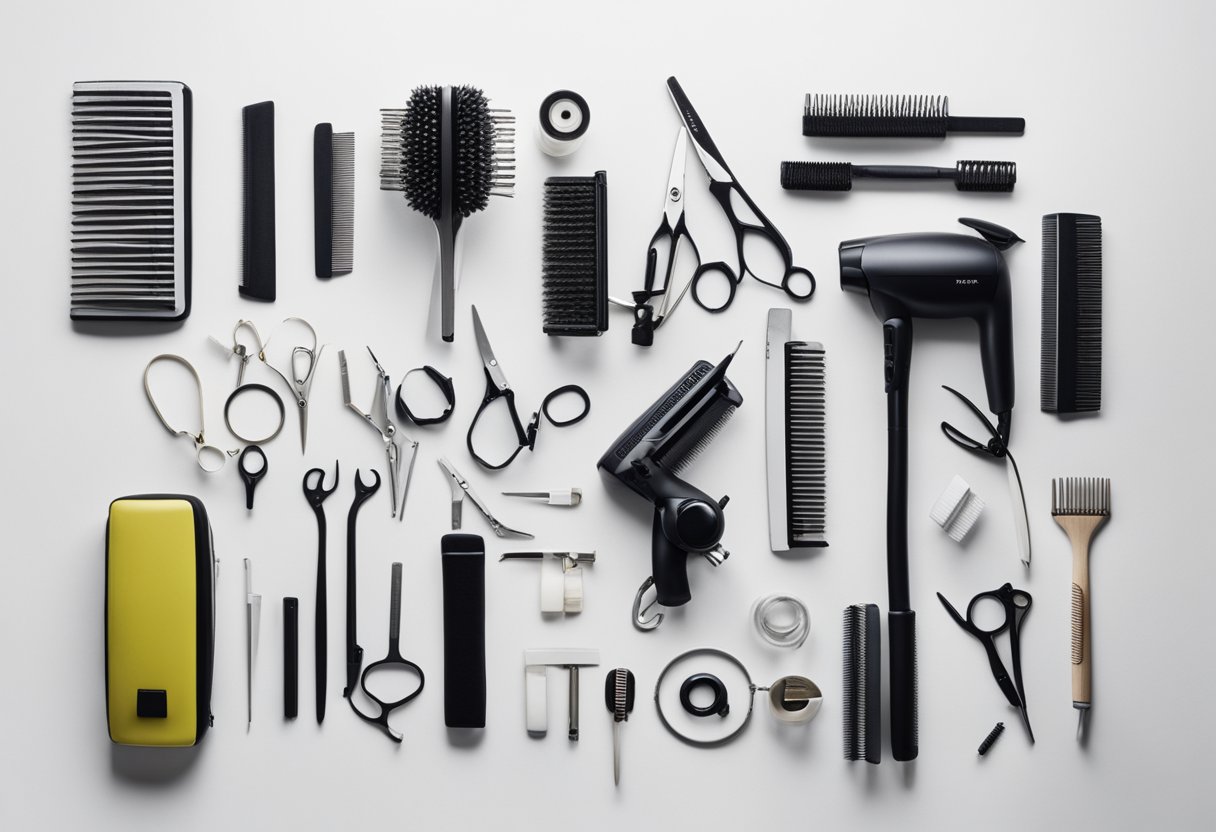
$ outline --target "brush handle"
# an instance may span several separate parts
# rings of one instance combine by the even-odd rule
[[[947,131],[952,132],[985,133],[999,133],[1021,135],[1025,133],[1025,119],[1018,117],[961,117],[949,116],[946,120]]]
[[[1102,517],[1083,516],[1057,516],[1056,520],[1068,534],[1072,547],[1071,627],[1072,695],[1074,708],[1081,710],[1088,709],[1091,703],[1091,674],[1089,550],[1093,533]]]

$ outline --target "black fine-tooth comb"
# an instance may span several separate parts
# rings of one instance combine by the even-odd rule
[[[1101,409],[1102,351],[1102,230],[1100,217],[1086,214],[1058,213],[1044,216],[1042,222],[1043,245],[1042,250],[1041,407],[1044,412],[1064,413],[1095,412]]]
[[[242,271],[239,292],[242,297],[273,302],[276,297],[275,188],[275,155],[274,104],[272,100],[243,107],[243,236]]]
[[[845,162],[782,161],[780,169],[780,181],[784,190],[851,191],[854,180],[863,178],[893,180],[952,180],[959,192],[1012,192],[1016,181],[1016,163],[1006,161],[960,160],[952,168],[928,166],[884,165],[855,165]]]
[[[843,703],[844,715],[843,722],[844,758],[850,761],[864,760],[877,765],[881,760],[881,650],[879,612],[876,604],[854,604],[845,609],[843,619]]]
[[[314,131],[314,226],[315,272],[318,278],[327,278],[351,273],[353,266],[354,200],[354,132],[335,133],[330,123],[316,124]]]
[[[542,261],[543,300],[543,332],[551,336],[576,336],[599,335],[608,328],[606,173],[600,170],[593,176],[565,176],[548,178],[545,183]]]
[[[947,132],[1024,134],[1025,120],[1021,118],[981,117],[957,117],[948,115],[948,96],[912,95],[808,94],[805,99],[802,135],[818,137],[887,137],[944,138]]]
[[[74,83],[72,99],[72,215],[70,316],[74,320],[146,320],[179,321],[189,316],[191,301],[191,152],[192,96],[189,87],[176,81],[98,81]]]

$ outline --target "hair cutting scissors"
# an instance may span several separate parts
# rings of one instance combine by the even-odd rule
[[[1020,643],[1020,627],[1032,604],[1032,598],[1029,593],[1012,587],[1010,583],[1006,583],[996,590],[979,593],[968,603],[965,620],[940,592],[937,596],[949,614],[960,627],[980,641],[984,646],[992,672],[1000,689],[1012,706],[1018,710],[1032,743],[1035,739],[1028,718],[1021,668]],[[1004,608],[1004,618],[1000,625],[991,629],[985,629],[976,624],[973,615],[976,604],[986,599],[993,599]],[[1013,669],[1012,681],[997,651],[995,637],[1006,631],[1010,632],[1011,658]]]
[[[388,720],[391,713],[414,699],[422,692],[425,682],[424,673],[418,665],[402,656],[400,652],[400,632],[402,581],[402,564],[396,561],[392,566],[391,600],[388,649],[386,657],[367,666],[360,675],[359,684],[364,695],[378,706],[379,713],[374,716],[362,712],[355,703],[353,696],[348,699],[353,711],[366,722],[378,726],[395,742],[402,742],[402,734],[391,727]],[[368,688],[369,677],[383,670],[397,671],[404,670],[417,676],[417,687],[398,699],[387,702],[381,699]],[[384,674],[386,678],[394,676],[392,672]]]
[[[710,177],[709,191],[719,203],[734,231],[739,265],[738,272],[731,284],[727,298],[721,305],[714,307],[706,305],[698,294],[698,287],[705,274],[715,270],[730,275],[730,270],[701,268],[691,281],[694,301],[709,311],[723,311],[733,303],[736,285],[747,275],[767,285],[782,289],[792,300],[808,301],[816,289],[815,277],[808,269],[794,265],[792,251],[787,241],[736,180],[679,83],[674,76],[667,79],[668,88],[676,108],[683,120],[698,156]],[[773,247],[783,263],[781,275],[769,274],[763,277],[749,265],[745,252],[748,237],[766,242]],[[754,222],[740,219],[735,206],[735,197],[742,201],[754,218]],[[805,281],[806,291],[798,289]]]
[[[706,272],[717,271],[726,276],[729,289],[728,305],[733,297],[738,279],[731,267],[723,261],[702,264],[699,250],[687,227],[685,216],[685,175],[689,133],[683,126],[678,133],[670,169],[662,221],[649,242],[643,290],[632,292],[635,321],[632,338],[634,344],[649,346],[653,343],[653,333],[674,310],[687,292]],[[695,260],[695,266],[690,279],[678,287],[675,269],[682,246],[686,242]]]
[[[317,363],[324,346],[318,347],[315,329],[304,319],[296,317],[284,318],[283,323],[294,321],[303,325],[311,335],[312,343],[311,347],[299,345],[292,347],[289,365],[289,374],[285,374],[267,360],[266,350],[272,339],[268,339],[262,344],[259,336],[258,359],[282,379],[297,402],[300,420],[301,448],[303,453],[306,449],[308,418],[309,394]],[[238,324],[238,329],[245,323],[257,334],[257,330],[251,322],[244,321]]]
[[[389,377],[369,347],[368,351],[377,371],[377,381],[370,413],[364,411],[353,403],[345,354],[343,350],[339,350],[339,364],[345,406],[353,411],[380,434],[384,445],[390,490],[391,516],[402,519],[419,443],[399,433],[388,414],[388,404],[391,388]],[[408,447],[409,458],[403,489],[401,483],[402,477],[401,468],[402,448],[399,442],[399,435]]]
[[[493,470],[504,468],[512,462],[524,448],[533,450],[539,425],[539,411],[533,413],[526,427],[522,424],[515,403],[515,394],[508,383],[490,344],[476,307],[472,306],[472,310],[475,338],[482,360],[486,383],[485,395],[469,427],[466,439],[468,450],[475,460],[484,467]],[[516,449],[501,463],[491,464],[476,453],[473,446],[473,432],[482,414],[491,403],[500,398],[505,398],[518,442]]]

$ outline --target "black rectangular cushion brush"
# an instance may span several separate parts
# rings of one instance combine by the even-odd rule
[[[274,302],[276,294],[274,102],[267,101],[243,107],[243,236],[242,269],[239,292],[242,297]]]
[[[1070,213],[1044,215],[1042,223],[1041,411],[1056,413],[1098,412],[1101,407],[1102,347],[1102,237],[1101,218],[1093,215]]]
[[[315,273],[318,278],[327,278],[351,273],[353,266],[354,176],[354,136],[353,132],[335,133],[330,123],[320,123],[314,128],[314,223]]]
[[[576,336],[599,335],[608,329],[606,172],[600,171],[593,176],[565,176],[548,178],[545,183],[542,261],[543,300],[543,332],[551,336]]]
[[[444,703],[445,723],[448,728],[485,728],[486,703],[485,628],[485,554],[484,541],[480,536],[467,534],[446,534],[441,540],[443,600],[444,678]]]

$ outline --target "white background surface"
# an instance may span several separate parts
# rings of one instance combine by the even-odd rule
[[[649,4],[59,3],[10,4],[3,14],[4,228],[8,293],[0,309],[5,349],[5,549],[2,602],[0,825],[6,828],[310,828],[369,823],[419,826],[714,828],[863,826],[1195,828],[1210,811],[1211,558],[1201,534],[1211,510],[1207,315],[1214,299],[1210,262],[1212,12],[1198,3]],[[826,343],[829,369],[829,550],[802,562],[768,552],[763,467],[764,312],[784,297],[749,280],[725,316],[682,306],[648,353],[632,348],[623,312],[601,340],[556,342],[540,335],[539,264],[542,179],[557,173],[610,172],[612,292],[621,296],[639,283],[679,122],[663,82],[675,72],[737,175],[820,280],[813,302],[795,309],[794,335]],[[886,602],[883,537],[885,457],[879,326],[864,299],[839,292],[835,244],[848,237],[914,230],[959,231],[963,214],[1009,225],[1029,241],[1012,251],[1018,403],[1012,440],[1025,476],[1035,560],[1029,577],[1018,566],[1002,469],[950,446],[936,428],[942,418],[975,428],[941,383],[984,396],[972,325],[918,323],[913,369],[910,539],[914,606],[919,611],[920,760],[874,768],[841,760],[840,611],[850,601]],[[194,313],[180,330],[116,337],[73,331],[67,316],[70,83],[111,78],[179,78],[194,89]],[[213,730],[197,752],[118,750],[106,739],[102,663],[103,527],[110,499],[144,491],[196,493],[207,502],[221,560]],[[381,494],[361,514],[360,639],[371,659],[383,654],[389,562],[405,561],[404,652],[428,671],[426,692],[395,719],[407,739],[399,748],[358,721],[341,701],[344,523],[355,468],[382,465],[378,439],[342,407],[335,353],[371,344],[392,375],[428,362],[455,376],[460,404],[449,426],[414,431],[423,443],[404,526],[391,522]],[[689,474],[709,494],[730,493],[725,542],[735,554],[720,571],[692,562],[693,602],[652,635],[637,634],[627,622],[632,593],[649,570],[649,506],[600,480],[593,463],[621,429],[696,359],[718,360],[743,338],[732,373],[746,404]],[[423,336],[433,254],[432,226],[377,186],[379,107],[402,106],[417,83],[474,83],[520,117],[518,196],[470,219],[455,346]],[[248,316],[266,331],[287,314],[312,320],[327,348],[314,386],[308,457],[300,458],[293,422],[267,450],[271,469],[248,516],[234,465],[209,478],[153,418],[138,384],[146,360],[166,350],[192,357],[204,379],[210,437],[230,446],[219,411],[235,372],[205,341]],[[488,537],[489,727],[472,747],[449,742],[442,720],[439,536],[447,530],[448,491],[434,460],[447,453],[507,521],[537,532],[540,546],[597,548],[583,616],[541,621],[535,567],[494,563],[504,546]],[[1104,411],[1069,423],[1038,411],[1039,216],[1059,210],[1099,213],[1104,219]],[[809,728],[782,730],[759,708],[749,733],[725,750],[689,750],[663,732],[649,699],[658,669],[677,652],[705,644],[736,652],[761,684],[790,671],[815,678],[828,699]],[[1025,115],[1024,138],[954,137],[942,142],[812,142],[799,134],[803,92],[946,92],[956,115]],[[462,443],[483,380],[468,320],[474,301],[525,409],[559,383],[581,382],[595,401],[590,419],[569,430],[542,429],[538,448],[495,477],[478,470]],[[1050,517],[1050,476],[1111,475],[1115,510],[1093,551],[1094,711],[1089,747],[1075,744],[1068,661],[1069,547]],[[279,301],[271,308],[238,299],[240,106],[267,98],[277,103]],[[865,188],[841,198],[793,198],[778,188],[777,165],[784,157],[949,165],[961,158],[1015,159],[1020,169],[1016,194],[982,199],[942,188]],[[312,276],[311,129],[320,120],[357,132],[356,254],[354,274],[324,284]],[[1008,580],[1035,594],[1023,641],[1026,691],[1039,744],[1032,748],[991,678],[980,647],[949,620],[932,594],[939,589],[958,604]],[[521,650],[560,645],[599,646],[605,666],[585,675],[582,742],[566,742],[561,682],[552,674],[551,735],[534,741],[523,732]],[[342,458],[342,488],[330,501],[329,715],[320,729],[311,717],[315,524],[298,486],[304,469]],[[585,145],[565,162],[542,157],[531,138],[540,98],[560,86],[583,92],[594,112]],[[753,598],[782,589],[810,604],[814,631],[798,652],[779,652],[754,638],[746,615]],[[928,508],[954,472],[964,474],[989,505],[968,546],[959,549],[928,521]],[[623,663],[639,676],[638,706],[624,732],[623,783],[612,788],[609,718],[599,701],[603,672]],[[242,557],[251,557],[264,604],[253,730],[246,734]],[[301,597],[301,718],[281,720],[281,596]],[[696,162],[688,163],[689,223],[706,259],[729,258],[731,238]],[[500,489],[583,486],[586,504],[573,512],[507,501]],[[1010,729],[986,760],[974,747],[998,718]],[[356,398],[371,397],[371,366],[352,358]],[[466,506],[466,531],[490,530]]]

